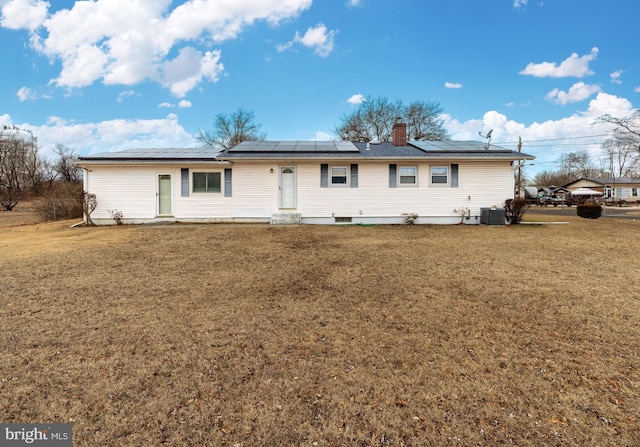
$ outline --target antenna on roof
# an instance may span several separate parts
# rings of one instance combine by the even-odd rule
[[[484,134],[483,136],[481,132],[478,132],[481,137],[487,139],[487,142],[484,147],[486,151],[487,150],[488,150],[490,146],[491,142],[491,138],[493,130],[494,129],[490,129],[486,136]]]

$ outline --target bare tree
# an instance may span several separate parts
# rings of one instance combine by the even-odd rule
[[[216,117],[213,131],[198,130],[196,138],[202,146],[214,148],[220,148],[229,149],[245,141],[263,141],[266,137],[266,133],[260,132],[261,125],[256,123],[254,113],[243,109],[239,109],[230,115],[218,114]]]
[[[407,125],[407,138],[415,140],[443,140],[449,138],[443,126],[444,121],[441,117],[443,110],[439,103],[428,101],[415,101],[406,106],[401,101],[391,102],[385,97],[372,98],[368,96],[354,112],[341,118],[341,122],[335,127],[335,131],[341,140],[366,142],[371,141],[390,141],[392,137],[392,128],[397,118],[401,117]]]
[[[596,123],[605,123],[614,124],[621,135],[624,134],[629,137],[631,141],[635,142],[636,147],[640,150],[640,108],[627,117],[620,118],[607,114],[600,116],[596,121]]]
[[[77,183],[82,180],[82,173],[80,168],[76,165],[77,155],[74,149],[61,144],[57,144],[54,150],[58,157],[58,159],[54,161],[53,168],[58,178],[68,182]]]
[[[624,177],[637,175],[640,167],[640,155],[635,139],[627,133],[620,133],[615,131],[613,137],[606,140],[602,145],[602,149],[605,155],[604,163],[602,169],[614,177]]]
[[[560,166],[560,174],[572,180],[594,176],[598,173],[598,169],[594,165],[589,154],[585,151],[579,151],[577,152],[572,152],[562,155],[559,160]]]
[[[37,139],[28,131],[24,131],[15,127],[9,128],[5,126],[0,133],[0,205],[6,210],[11,211],[22,198],[25,192],[40,187],[43,180],[42,168],[43,164],[38,155]],[[26,139],[22,138],[25,133],[30,136]]]

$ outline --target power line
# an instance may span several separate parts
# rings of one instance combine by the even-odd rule
[[[573,137],[567,137],[551,139],[529,140],[522,140],[522,143],[527,143],[548,142],[555,141],[572,140],[581,139],[596,138],[608,136],[611,136],[611,134],[599,134],[597,135],[593,135]],[[498,142],[492,143],[496,145],[513,144],[518,144],[518,140],[513,142]]]

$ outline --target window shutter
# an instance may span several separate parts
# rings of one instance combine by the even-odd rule
[[[320,186],[324,188],[328,187],[328,164],[321,164],[320,167],[320,173],[321,177]]]
[[[227,197],[231,197],[232,195],[232,169],[228,168],[224,168],[224,196]]]
[[[358,165],[356,164],[351,164],[350,167],[350,172],[351,176],[350,181],[351,179],[351,185],[349,185],[353,188],[357,188],[358,186]]]
[[[397,185],[397,165],[395,164],[389,164],[389,187],[394,189]]]
[[[459,178],[458,171],[459,165],[457,164],[451,164],[451,179],[450,186],[453,188],[457,188],[459,183]]]
[[[184,197],[188,197],[189,195],[189,169],[187,168],[182,168],[181,171],[181,196]]]

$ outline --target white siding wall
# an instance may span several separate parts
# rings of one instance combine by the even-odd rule
[[[134,166],[128,167],[92,166],[87,179],[89,191],[97,195],[98,207],[91,217],[98,223],[111,223],[108,209],[121,210],[127,222],[156,220],[158,179],[158,174],[172,174],[173,214],[175,220],[228,221],[266,220],[279,211],[279,166],[295,166],[297,178],[297,210],[309,222],[319,219],[328,223],[334,217],[352,217],[354,222],[364,219],[394,219],[401,221],[401,213],[417,213],[424,224],[429,218],[440,219],[444,223],[460,222],[462,209],[469,209],[471,217],[470,223],[479,223],[480,208],[504,205],[505,199],[513,197],[514,185],[513,169],[510,162],[459,162],[459,187],[430,185],[430,164],[418,164],[418,186],[389,187],[389,162],[358,162],[358,187],[340,186],[320,187],[320,161],[298,163],[262,162],[246,162],[232,163],[232,197],[224,197],[224,166],[212,166],[206,169],[200,166]],[[193,171],[221,171],[223,193],[193,193],[190,185],[189,197],[181,197],[181,168],[191,168],[189,179],[191,184]],[[350,162],[338,163],[328,162],[329,166],[349,166]],[[398,166],[417,164],[397,162]],[[443,161],[439,166],[451,164]]]
[[[97,223],[110,223],[111,217],[108,210],[117,210],[122,211],[125,222],[143,222],[156,219],[157,209],[158,175],[163,174],[170,174],[172,183],[172,215],[175,220],[229,220],[232,215],[232,197],[224,197],[224,167],[217,166],[208,168],[191,166],[190,175],[190,191],[188,197],[181,197],[181,168],[189,168],[189,166],[139,166],[123,167],[98,165],[90,167],[90,173],[85,173],[85,186],[89,188],[90,193],[96,194],[98,205],[91,218]],[[192,171],[205,172],[221,172],[222,180],[222,193],[192,193],[191,176]]]

